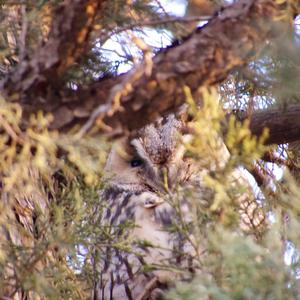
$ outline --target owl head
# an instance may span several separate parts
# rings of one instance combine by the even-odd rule
[[[145,127],[114,145],[107,162],[106,171],[109,177],[110,184],[122,190],[129,190],[139,192],[148,191],[158,193],[173,189],[179,184],[186,182],[191,175],[191,164],[188,160],[184,158],[185,148],[182,133],[185,127],[183,122],[176,119],[174,115],[169,115],[168,117],[162,118],[155,123]]]

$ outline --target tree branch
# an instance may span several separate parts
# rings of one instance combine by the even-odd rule
[[[140,127],[156,119],[159,115],[169,111],[176,110],[185,100],[182,87],[188,85],[196,99],[202,98],[198,91],[200,86],[211,86],[222,81],[234,69],[247,63],[262,47],[267,39],[273,36],[275,25],[279,23],[273,20],[279,13],[273,1],[248,1],[241,0],[214,17],[206,26],[197,30],[179,45],[175,45],[162,51],[154,57],[151,75],[147,74],[145,63],[139,66],[124,76],[123,83],[124,88],[122,94],[116,94],[121,105],[115,105],[116,97],[111,94],[104,98],[113,100],[105,110],[99,110],[98,118],[103,119],[105,123],[119,127],[125,126],[130,130]],[[89,89],[84,92],[85,102],[90,100]],[[102,90],[100,83],[96,90]],[[101,104],[108,105],[105,100]]]
[[[280,9],[273,0],[242,0],[226,8],[210,20],[207,25],[199,29],[179,43],[161,51],[151,60],[146,61],[127,74],[102,80],[87,87],[80,87],[77,91],[63,90],[55,90],[51,93],[48,89],[43,89],[41,85],[55,82],[55,76],[60,74],[71,64],[78,59],[83,52],[91,29],[96,8],[102,7],[102,1],[89,0],[91,1],[77,1],[76,5],[72,4],[72,14],[68,5],[63,5],[58,8],[57,19],[54,23],[49,40],[36,54],[32,59],[25,62],[25,68],[22,63],[14,73],[6,79],[2,87],[7,94],[18,91],[24,101],[24,117],[40,109],[53,113],[54,117],[52,128],[59,129],[69,128],[75,124],[83,124],[91,116],[89,124],[82,133],[86,132],[95,121],[100,122],[104,131],[111,127],[112,133],[116,134],[139,128],[153,121],[161,115],[177,109],[185,102],[185,96],[182,89],[185,85],[189,86],[195,99],[201,103],[201,94],[199,94],[199,86],[212,86],[224,80],[232,70],[249,62],[263,47],[266,41],[282,32],[279,19]],[[279,110],[255,113],[251,118],[251,129],[255,135],[259,135],[265,125],[270,128],[270,136],[267,143],[285,143],[299,138],[297,129],[299,125],[297,118],[299,109],[293,111],[287,110],[283,116]],[[29,91],[38,92],[43,101],[39,101],[39,97],[31,98]],[[75,27],[76,19],[81,20]],[[71,30],[74,25],[76,30]],[[65,21],[67,25],[63,27]]]
[[[30,57],[24,58],[20,64],[0,83],[0,88],[5,96],[14,95],[14,98],[18,97],[24,102],[32,104],[36,103],[41,99],[45,100],[49,91],[49,86],[60,88],[61,76],[67,68],[76,62],[87,49],[90,34],[93,29],[94,21],[96,16],[103,7],[104,0],[79,0],[75,1],[67,0],[57,6],[53,15],[53,21],[48,40],[45,44],[37,48],[35,52]]]
[[[265,143],[270,144],[281,144],[288,143],[300,140],[300,105],[292,105],[286,108],[279,108],[257,111],[251,116],[246,115],[242,118],[250,118],[250,126],[251,132],[255,135],[260,136],[264,128],[269,128],[269,136]]]

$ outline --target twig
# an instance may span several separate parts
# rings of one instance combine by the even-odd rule
[[[95,122],[97,118],[101,115],[102,116],[106,114],[111,106],[108,104],[103,104],[99,106],[92,112],[92,113],[90,117],[87,122],[83,125],[79,132],[75,135],[75,139],[81,139],[85,133],[86,134],[88,132]],[[112,98],[111,96],[110,98]],[[111,102],[110,100],[109,102]]]
[[[261,170],[258,165],[253,165],[252,167],[247,169],[254,178],[259,188],[260,187],[267,187],[270,182],[270,180],[266,175],[267,172],[265,170]]]
[[[153,277],[155,278],[152,278],[150,282],[146,285],[143,292],[138,297],[136,300],[146,300],[149,295],[153,289],[157,286],[158,282],[158,281],[157,277]]]
[[[21,144],[25,141],[20,137],[18,135],[10,125],[2,116],[0,113],[0,125],[2,125],[5,130],[12,139]]]
[[[19,39],[19,50],[20,48],[19,60],[22,61],[22,60],[25,56],[26,42],[26,37],[28,29],[28,22],[26,12],[26,5],[22,5],[21,8],[22,20],[22,24],[21,31]]]
[[[147,20],[142,22],[138,22],[124,26],[125,27],[120,28],[113,32],[116,34],[120,32],[132,29],[136,27],[141,27],[148,26],[159,25],[167,23],[172,23],[176,22],[183,23],[191,23],[197,21],[207,21],[211,19],[211,16],[196,16],[192,17],[171,17],[163,19],[157,19]]]
[[[182,23],[191,23],[197,21],[207,21],[211,19],[211,16],[195,16],[193,17],[170,17],[162,19],[156,19],[144,20],[146,21],[132,23],[117,29],[108,27],[105,31],[109,30],[113,31],[109,33],[109,35],[116,34],[118,34],[124,31],[131,30],[137,27],[141,27],[150,26],[160,25],[168,23],[177,23],[175,22]],[[102,42],[108,39],[108,34],[104,34],[104,37],[102,38]]]
[[[283,158],[277,155],[272,151],[267,151],[269,152],[264,153],[264,156],[263,154],[262,160],[269,162],[274,163],[281,165],[288,165],[288,161],[287,159],[283,159]]]

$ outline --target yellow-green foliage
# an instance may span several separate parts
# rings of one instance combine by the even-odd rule
[[[40,113],[31,117],[24,131],[21,122],[22,109],[16,104],[7,103],[2,98],[0,108],[0,167],[2,188],[0,218],[1,229],[0,266],[0,291],[9,288],[12,294],[22,287],[31,299],[85,299],[91,290],[93,282],[99,275],[92,262],[102,260],[107,243],[124,251],[130,251],[130,241],[120,237],[112,236],[108,227],[101,226],[101,214],[104,206],[98,194],[102,187],[101,175],[107,149],[107,144],[101,138],[88,136],[78,141],[71,133],[60,133],[48,130],[52,116]],[[198,110],[187,87],[185,91],[193,120],[189,125],[193,136],[186,143],[186,154],[192,159],[201,176],[201,190],[190,188],[178,188],[175,195],[165,196],[178,212],[178,222],[170,229],[180,233],[198,253],[196,259],[198,263],[196,278],[190,283],[176,283],[176,288],[169,293],[168,299],[259,299],[297,299],[299,255],[296,250],[299,246],[299,188],[293,178],[289,176],[275,188],[266,191],[258,204],[252,194],[252,189],[244,181],[236,182],[231,177],[238,166],[248,166],[266,150],[262,143],[265,136],[258,139],[251,137],[247,122],[241,124],[230,118],[227,133],[224,137],[229,153],[223,143],[221,129],[224,116],[218,105],[217,96],[212,90],[203,90],[203,108]],[[255,210],[261,210],[268,221],[262,226],[242,228],[240,206],[243,200],[240,195],[248,195],[256,206]],[[179,201],[184,197],[190,202],[192,219],[188,222],[180,218]],[[186,272],[171,265],[145,266],[145,271],[155,268],[171,269],[175,272]],[[291,266],[284,262],[286,244],[290,247]],[[128,221],[121,230],[133,228]],[[139,242],[146,244],[147,240]]]
[[[214,89],[209,90],[205,89],[200,90],[203,96],[203,107],[198,109],[191,96],[189,89],[185,87],[185,91],[190,108],[190,113],[194,114],[194,119],[190,126],[192,128],[193,136],[192,140],[186,144],[187,153],[198,162],[200,170],[206,169],[210,171],[204,177],[204,184],[215,191],[213,202],[210,207],[213,211],[217,210],[220,206],[227,210],[231,210],[230,203],[234,204],[236,199],[241,192],[249,192],[249,188],[242,187],[243,183],[237,183],[237,187],[232,185],[232,174],[238,166],[251,166],[256,158],[257,160],[267,148],[262,144],[268,134],[265,130],[263,134],[259,139],[251,135],[248,120],[242,124],[235,120],[234,116],[231,116],[228,123],[228,130],[223,140],[222,138],[221,125],[224,120],[224,111],[218,103],[217,94]]]
[[[202,160],[214,167],[213,172],[206,173],[204,179],[204,185],[214,191],[210,204],[205,211],[198,194],[190,194],[190,200],[195,203],[195,211],[201,211],[197,220],[191,226],[197,235],[197,239],[204,250],[202,255],[199,259],[200,267],[194,280],[190,283],[176,283],[176,287],[168,294],[167,299],[172,300],[188,300],[211,299],[221,300],[244,299],[299,299],[299,250],[300,245],[299,198],[300,191],[299,186],[293,177],[287,171],[282,181],[267,189],[262,188],[261,200],[254,200],[265,216],[265,225],[262,232],[257,226],[249,235],[247,231],[241,232],[239,226],[241,216],[235,200],[242,193],[248,193],[251,199],[252,188],[244,182],[240,183],[237,189],[233,188],[230,178],[234,168],[241,165],[249,166],[262,155],[267,148],[263,146],[263,142],[267,136],[266,130],[259,139],[251,136],[248,121],[242,124],[230,117],[227,134],[223,137],[231,156],[220,156],[224,149],[220,145],[220,123],[224,117],[222,111],[218,107],[216,95],[212,92],[207,90],[202,90],[204,102],[202,111],[197,110],[188,88],[184,88],[191,111],[194,116],[194,121],[191,125],[194,131],[193,139],[186,145],[189,155],[197,159],[203,167]],[[226,164],[215,165],[211,162],[219,161],[225,157]],[[254,231],[260,232],[257,236]]]
[[[87,137],[77,141],[72,134],[60,134],[49,129],[52,117],[41,112],[31,116],[25,130],[23,128],[21,107],[17,104],[12,104],[0,99],[0,168],[2,191],[1,195],[0,224],[1,228],[0,249],[0,290],[4,292],[7,288],[13,295],[21,287],[32,297],[45,296],[49,299],[65,299],[69,297],[76,299],[84,298],[84,289],[88,281],[80,285],[80,276],[75,274],[76,266],[76,260],[69,261],[68,257],[75,253],[79,244],[84,245],[84,241],[92,240],[88,233],[88,221],[95,206],[95,202],[99,197],[96,189],[100,188],[100,179],[105,158],[106,143],[99,137]],[[87,232],[80,232],[84,225]],[[61,180],[56,180],[59,175]]]

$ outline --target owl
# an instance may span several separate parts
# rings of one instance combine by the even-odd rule
[[[177,280],[190,280],[199,268],[199,257],[204,251],[190,229],[196,215],[188,196],[180,191],[191,189],[196,192],[204,208],[208,206],[214,192],[204,186],[202,180],[207,170],[199,171],[195,166],[195,162],[185,155],[185,142],[191,135],[185,134],[186,126],[184,122],[178,119],[172,114],[149,125],[116,144],[109,155],[106,166],[107,186],[102,194],[104,205],[103,218],[101,222],[109,239],[105,239],[105,247],[101,247],[101,261],[98,266],[99,279],[94,289],[93,300],[140,300],[163,299],[166,290]]]

